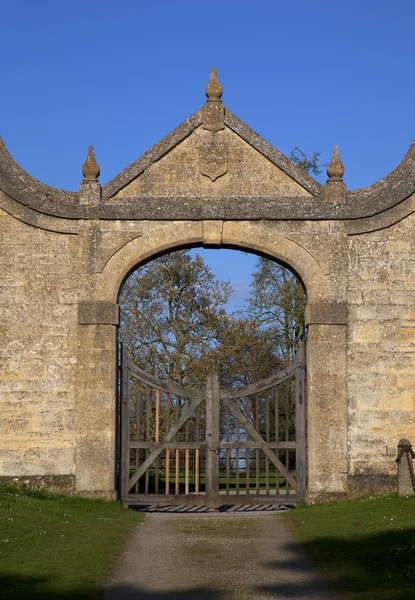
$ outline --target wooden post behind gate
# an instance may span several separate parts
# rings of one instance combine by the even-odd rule
[[[300,341],[295,358],[295,361],[299,363],[295,376],[295,415],[296,421],[295,425],[296,437],[296,476],[298,483],[298,494],[301,499],[304,498],[306,478],[306,437],[305,414],[305,345]]]
[[[219,457],[218,453],[219,449],[219,377],[217,372],[212,370],[207,377],[206,390],[206,459],[205,463],[206,481],[206,507],[215,509],[219,508]]]
[[[124,501],[129,495],[128,485],[129,477],[130,439],[130,403],[129,398],[130,372],[129,368],[130,364],[130,357],[128,351],[122,343],[121,348],[121,424],[121,454],[120,477],[120,485],[121,501]]]

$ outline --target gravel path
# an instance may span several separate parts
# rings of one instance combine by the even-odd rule
[[[335,600],[335,595],[320,580],[311,563],[283,524],[279,514],[264,514],[256,515],[240,513],[220,514],[147,514],[144,521],[130,539],[119,566],[104,596],[106,600]]]

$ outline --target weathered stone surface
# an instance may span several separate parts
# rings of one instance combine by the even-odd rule
[[[309,192],[289,176],[279,167],[251,146],[228,128],[217,132],[214,136],[200,127],[193,131],[191,135],[159,160],[151,165],[142,173],[106,202],[112,204],[121,204],[133,201],[128,199],[136,198],[159,197],[172,198],[172,203],[177,204],[175,197],[189,198],[193,204],[193,198],[237,196],[246,197],[278,196],[295,199],[295,197],[306,198],[312,196]],[[201,163],[206,170],[210,160],[217,170],[207,173],[200,173]]]
[[[116,330],[118,322],[117,298],[122,282],[135,267],[163,253],[186,246],[227,247],[249,250],[287,264],[299,277],[307,291],[308,357],[308,500],[312,502],[396,489],[396,447],[400,438],[415,439],[415,198],[415,146],[392,174],[368,189],[346,192],[339,170],[323,188],[233,115],[216,98],[101,189],[92,170],[77,194],[55,190],[34,180],[13,161],[2,144],[0,150],[0,476],[62,485],[69,492],[113,497],[116,484]],[[201,169],[201,162],[214,164]]]
[[[340,205],[347,201],[347,195],[346,186],[344,182],[340,181],[328,181],[324,187],[324,200],[327,204]]]
[[[80,189],[79,200],[80,204],[85,205],[91,206],[99,204],[101,200],[101,187],[99,182],[91,180],[83,180],[80,185]]]
[[[69,495],[74,495],[75,477],[72,475],[47,475],[43,476],[39,475],[32,476],[28,475],[20,477],[18,476],[6,476],[0,475],[0,481],[3,481],[21,486],[27,486],[31,488],[42,489],[46,489],[54,492]]]
[[[77,296],[78,292],[76,266],[78,251],[75,237],[33,228],[0,211],[0,242],[2,259],[0,263],[0,288],[1,292],[0,327],[1,334],[0,354],[0,475],[15,476],[39,476],[63,475],[75,478],[75,440],[74,399],[75,371],[77,356],[76,338],[77,322]]]
[[[203,221],[203,247],[220,247],[222,243],[223,223],[222,221]]]
[[[396,493],[397,487],[397,477],[392,475],[387,475],[380,473],[380,474],[357,475],[349,477],[348,484],[349,491],[348,496],[351,499],[363,496],[368,496],[372,495]]]
[[[414,322],[414,299],[412,295],[415,279],[412,231],[414,218],[412,214],[403,221],[385,230],[349,237],[349,291],[348,396],[349,413],[350,481],[370,481],[373,490],[375,481],[381,481],[383,476],[396,486],[396,471],[387,448],[393,448],[396,459],[396,445],[401,437],[413,437],[415,432],[414,414],[415,404],[415,391],[413,375],[415,363]],[[362,484],[353,484],[355,490],[363,488]]]
[[[306,325],[319,324],[328,325],[332,324],[347,325],[347,304],[344,302],[332,303],[321,303],[308,304],[306,310]]]
[[[105,325],[106,324],[119,325],[119,306],[110,302],[100,301],[81,301],[78,305],[78,323],[82,325],[101,324]]]

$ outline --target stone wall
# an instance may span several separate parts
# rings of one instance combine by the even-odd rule
[[[184,243],[257,249],[293,266],[308,288],[309,362],[309,500],[350,495],[394,488],[396,445],[401,437],[415,438],[414,411],[415,382],[414,378],[415,284],[413,243],[411,237],[414,215],[380,231],[346,236],[341,228],[327,222],[302,224],[231,222],[207,222],[145,223],[104,223],[81,227],[77,234],[60,233],[32,227],[2,211],[0,220],[1,244],[1,288],[0,474],[7,477],[38,478],[68,491],[90,494],[110,495],[115,485],[115,365],[116,321],[113,307],[119,286],[132,266]],[[331,238],[332,250],[327,254],[327,240]]]
[[[413,213],[404,220],[390,227],[375,232],[348,237],[349,263],[348,292],[349,314],[348,349],[348,384],[350,475],[353,479],[352,487],[359,493],[374,481],[379,489],[395,489],[397,443],[402,438],[415,439],[415,248],[413,240],[415,217]]]
[[[73,236],[50,232],[29,226],[15,219],[0,209],[0,332],[1,369],[0,375],[0,475],[14,477],[65,475],[68,481],[59,483],[70,490],[75,472],[75,431],[74,388],[77,357],[77,312],[76,241]]]

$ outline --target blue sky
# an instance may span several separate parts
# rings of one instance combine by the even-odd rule
[[[101,171],[101,183],[106,183],[200,107],[205,100],[204,91],[211,67],[215,66],[224,89],[223,102],[235,114],[286,155],[296,145],[308,153],[320,150],[323,164],[329,161],[333,146],[338,143],[346,171],[344,178],[349,190],[367,186],[389,173],[403,158],[415,134],[415,87],[413,33],[415,2],[407,0],[349,0],[343,3],[298,0],[294,2],[230,0],[124,1],[70,0],[63,1],[1,0],[0,5],[0,31],[2,46],[0,113],[0,134],[13,157],[34,177],[52,186],[77,191],[88,145],[93,143]],[[217,275],[245,282],[250,267],[246,255],[238,262],[237,253],[227,255],[210,252]],[[224,264],[228,269],[228,276],[222,274]]]

